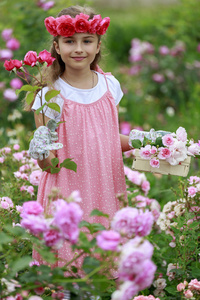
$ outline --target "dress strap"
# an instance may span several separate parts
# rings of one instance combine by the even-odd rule
[[[104,75],[104,76],[106,83],[108,92],[109,90],[108,82],[106,76],[107,75],[112,75],[112,73],[111,72],[107,72],[105,73],[99,66],[98,64],[96,67],[96,70],[95,71],[99,72],[99,73]]]

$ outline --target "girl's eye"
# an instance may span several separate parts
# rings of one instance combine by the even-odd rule
[[[84,43],[91,43],[93,41],[89,40],[85,40]]]
[[[67,40],[66,43],[70,43],[69,44],[73,43],[73,40]]]

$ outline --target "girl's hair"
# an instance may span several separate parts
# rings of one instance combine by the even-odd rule
[[[47,67],[43,67],[42,72],[42,77],[44,81],[45,82],[43,86],[52,85],[58,78],[60,76],[64,73],[65,69],[65,65],[61,58],[61,57],[56,51],[54,44],[54,42],[58,42],[58,36],[54,37],[53,36],[52,45],[50,48],[50,52],[52,57],[56,58],[56,59],[51,66]],[[76,5],[75,6],[71,6],[60,11],[60,13],[56,16],[59,17],[63,15],[69,15],[73,18],[74,18],[81,13],[83,13],[89,15],[89,19],[92,19],[96,14],[92,8],[86,6],[82,6]],[[99,61],[100,61],[101,57],[101,49],[96,55],[94,60],[91,64],[90,67],[91,70],[95,70]],[[28,105],[25,100],[24,103],[24,110],[29,111],[31,111],[31,108],[33,104],[34,100]],[[100,34],[99,36],[98,34],[98,42],[100,42],[101,38]],[[39,79],[41,75],[39,74],[35,77]]]

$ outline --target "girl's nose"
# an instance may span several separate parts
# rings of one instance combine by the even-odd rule
[[[81,45],[81,43],[77,43],[76,46],[75,52],[78,53],[82,53],[83,51]]]

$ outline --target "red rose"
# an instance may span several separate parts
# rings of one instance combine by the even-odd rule
[[[30,51],[28,52],[27,52],[24,58],[24,61],[25,65],[30,65],[32,67],[36,65],[37,59],[37,53],[34,51]]]
[[[14,68],[19,69],[21,66],[22,68],[22,61],[16,60],[9,59],[11,60],[9,61],[6,60],[4,64],[5,69],[8,71],[12,71]]]
[[[64,36],[66,37],[71,36],[75,33],[75,29],[73,20],[70,16],[66,15],[62,15],[64,16],[59,17],[56,19],[57,25],[57,31],[58,35]]]
[[[55,18],[51,16],[47,18],[44,21],[45,25],[47,30],[51,35],[56,36],[58,35],[57,30],[57,23]]]
[[[90,25],[89,32],[93,34],[95,34],[99,29],[100,22],[102,21],[101,15],[95,15],[91,21],[90,19]]]
[[[50,51],[49,53],[46,49],[42,51],[41,51],[38,56],[38,61],[41,63],[47,62],[47,67],[51,65],[52,65],[52,64],[55,59],[56,58],[52,57]]]
[[[97,32],[97,34],[101,35],[105,34],[110,24],[110,18],[108,17],[104,18],[100,23],[100,27]]]
[[[86,15],[82,13],[81,12],[79,16],[78,14],[75,18],[75,31],[79,33],[85,32],[89,32],[90,26],[90,22],[88,21],[89,15]]]

